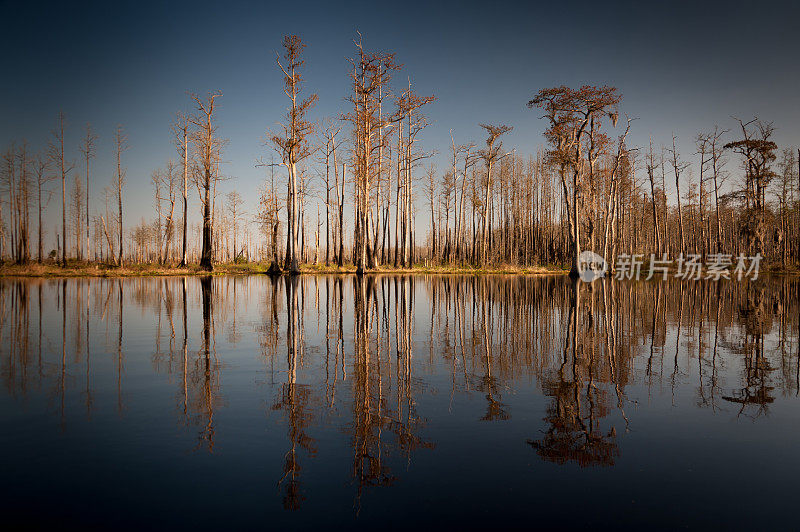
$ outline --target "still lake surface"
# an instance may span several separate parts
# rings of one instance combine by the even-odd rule
[[[565,277],[473,276],[306,276],[291,278],[251,277],[0,280],[0,508],[6,525],[72,528],[305,528],[340,525],[369,528],[581,527],[594,524],[630,527],[764,528],[797,526],[796,488],[800,479],[800,412],[798,352],[799,282],[791,278],[762,278],[755,281],[571,282]]]

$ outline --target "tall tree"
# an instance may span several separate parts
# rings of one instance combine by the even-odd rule
[[[90,124],[86,123],[86,131],[80,149],[85,161],[85,177],[86,181],[85,192],[85,228],[86,232],[85,239],[86,244],[85,251],[85,255],[87,260],[91,259],[89,251],[89,221],[90,217],[89,212],[90,169],[90,160],[95,157],[95,147],[98,137],[94,133]]]
[[[66,179],[68,174],[74,167],[74,163],[66,160],[64,147],[65,141],[66,117],[62,110],[57,117],[56,127],[52,132],[52,138],[48,149],[51,161],[58,170],[61,179],[62,189],[62,217],[61,260],[62,266],[66,267]]]
[[[383,130],[390,122],[390,117],[382,113],[382,103],[392,72],[400,68],[393,53],[371,52],[364,49],[361,35],[355,43],[357,50],[355,57],[348,59],[352,67],[350,74],[352,85],[352,93],[346,98],[353,108],[347,116],[352,125],[353,143],[353,167],[356,199],[355,218],[355,236],[357,273],[361,274],[368,268],[374,268],[376,264],[374,249],[375,240],[370,244],[370,227],[378,226],[373,217],[371,195],[382,167],[380,161],[382,156],[383,140],[382,136]]]
[[[290,101],[290,107],[284,120],[281,124],[282,134],[271,134],[271,139],[282,160],[282,165],[286,167],[288,172],[288,209],[287,216],[289,236],[288,260],[290,273],[299,273],[297,254],[299,227],[300,194],[297,164],[310,155],[310,149],[306,137],[314,131],[314,124],[306,119],[306,115],[318,99],[316,94],[311,94],[304,99],[300,100],[303,79],[300,70],[305,61],[300,58],[305,47],[298,35],[286,35],[283,40],[284,54],[284,63],[276,56],[276,61],[284,77],[284,92]]]
[[[128,149],[127,138],[121,125],[118,125],[114,135],[116,159],[116,178],[114,184],[114,190],[116,194],[117,204],[118,209],[117,213],[118,223],[118,254],[117,263],[119,267],[123,266],[123,190],[126,172],[122,165],[122,153]]]
[[[189,121],[187,115],[183,113],[178,113],[176,120],[172,127],[175,138],[175,143],[181,163],[183,180],[182,195],[183,205],[182,228],[182,243],[180,267],[185,267],[187,264],[187,252],[188,248],[187,243],[188,227],[187,223],[188,217],[188,203],[189,161]]]
[[[683,172],[690,166],[689,163],[681,160],[680,154],[676,146],[677,137],[673,134],[672,139],[672,147],[669,151],[671,158],[671,164],[674,172],[676,188],[677,210],[679,228],[680,244],[681,253],[685,251],[685,237],[680,188],[680,179]]]
[[[233,241],[233,260],[235,261],[240,255],[237,245],[238,228],[241,217],[245,214],[242,210],[242,205],[245,203],[240,194],[236,191],[232,191],[227,194],[227,207],[232,227]]]
[[[211,93],[204,99],[195,94],[190,95],[196,106],[196,112],[189,120],[194,127],[192,138],[199,166],[195,181],[197,186],[202,206],[203,219],[202,232],[202,248],[200,262],[200,267],[210,272],[213,268],[212,258],[213,240],[212,213],[212,190],[218,177],[217,171],[222,147],[224,143],[217,135],[217,127],[214,120],[214,113],[217,98],[222,96],[221,92]]]
[[[397,99],[397,111],[393,119],[398,123],[398,175],[397,208],[400,228],[396,232],[396,236],[401,233],[400,242],[400,261],[402,266],[412,267],[414,261],[414,224],[413,201],[413,170],[420,161],[432,155],[416,148],[418,136],[430,123],[421,109],[426,105],[436,100],[435,96],[421,96],[412,90],[411,81],[409,77],[408,87]],[[402,128],[405,120],[405,129]]]
[[[741,229],[745,234],[749,247],[756,253],[764,253],[764,242],[767,230],[766,189],[770,182],[776,175],[771,166],[776,159],[777,144],[771,140],[774,129],[772,124],[755,118],[747,122],[737,119],[742,132],[742,139],[727,143],[724,147],[742,156],[745,173],[744,194],[746,202],[745,220],[741,225]]]
[[[325,220],[326,228],[325,245],[326,249],[325,254],[325,265],[328,266],[330,262],[331,217],[330,213],[331,207],[331,189],[337,189],[338,179],[334,179],[338,174],[335,155],[336,147],[336,137],[341,130],[341,126],[339,126],[332,120],[328,119],[323,121],[323,126],[321,134],[322,138],[322,156],[325,166],[325,174],[324,178],[325,186]],[[331,176],[331,167],[333,167],[334,176]]]
[[[74,229],[73,229],[75,241],[75,256],[78,260],[82,259],[81,250],[81,242],[83,218],[83,189],[81,180],[79,174],[76,174],[71,195],[71,219]]]
[[[176,190],[179,185],[174,161],[171,159],[167,161],[166,172],[164,176],[165,181],[166,195],[161,199],[165,200],[167,205],[164,232],[164,243],[163,255],[161,260],[162,264],[167,263],[170,256],[170,247],[174,234],[174,214],[176,198]]]
[[[506,125],[500,125],[480,124],[480,127],[484,129],[488,135],[486,142],[486,148],[480,151],[480,155],[484,161],[486,166],[486,181],[484,206],[481,263],[484,265],[488,262],[489,226],[489,218],[491,214],[489,209],[490,201],[490,195],[492,188],[492,170],[494,165],[507,154],[502,154],[502,142],[498,140],[500,136],[514,129]]]
[[[599,87],[585,85],[576,90],[565,86],[540,90],[534,98],[528,102],[528,106],[543,109],[550,124],[545,134],[551,146],[550,159],[559,169],[563,193],[563,198],[568,214],[571,255],[570,276],[574,278],[580,274],[579,258],[581,250],[580,226],[578,201],[582,198],[584,170],[586,163],[586,137],[593,138],[594,132],[599,131],[604,118],[609,118],[615,126],[618,114],[617,108],[621,98],[616,88],[607,86]],[[571,185],[566,181],[566,170],[572,173]]]
[[[649,149],[647,157],[646,167],[648,178],[650,185],[652,205],[653,231],[654,235],[655,247],[656,252],[660,255],[662,251],[658,217],[656,186],[655,183],[655,171],[658,165],[653,148],[652,136],[649,143]]]
[[[51,181],[54,177],[50,172],[50,162],[47,157],[40,154],[36,160],[34,170],[36,179],[37,193],[38,225],[37,261],[42,264],[43,258],[43,221],[42,217],[44,205],[42,197],[43,189],[47,182]]]

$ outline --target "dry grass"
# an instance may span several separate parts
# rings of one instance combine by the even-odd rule
[[[111,266],[106,264],[69,261],[66,268],[52,262],[42,264],[34,263],[24,266],[5,263],[0,266],[0,277],[129,277],[207,275],[209,273],[195,265],[182,268],[152,264],[131,264],[120,267]],[[482,268],[417,264],[412,268],[401,268],[383,267],[367,273],[428,274],[562,274],[567,271],[556,267],[520,267],[505,265],[488,268]],[[266,274],[270,264],[254,263],[226,263],[215,265],[212,275],[237,275]],[[342,266],[301,265],[301,274],[354,274],[356,270],[355,266],[349,264]]]
[[[69,261],[65,268],[52,261],[43,264],[33,263],[26,266],[21,266],[8,263],[0,264],[0,277],[124,277],[208,275],[208,272],[194,265],[183,268],[153,264],[130,264],[120,268],[101,263],[91,263],[75,261]],[[419,263],[411,268],[396,268],[385,266],[366,272],[372,274],[427,274],[498,275],[505,274],[528,275],[565,274],[569,271],[554,265],[521,267],[512,265],[500,265],[484,268],[477,268],[469,266],[437,265]],[[269,263],[221,263],[215,265],[212,275],[255,275],[268,273]],[[355,274],[356,270],[355,265],[347,264],[340,268],[332,264],[330,266],[306,264],[301,266],[301,274]],[[800,274],[798,267],[794,265],[784,268],[777,264],[761,264],[762,273],[794,276]]]

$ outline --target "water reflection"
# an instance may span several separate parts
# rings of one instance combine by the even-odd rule
[[[65,432],[84,430],[111,408],[123,423],[138,426],[151,450],[158,453],[166,418],[178,423],[177,439],[189,454],[226,453],[246,427],[260,424],[264,440],[279,447],[263,451],[274,466],[270,474],[284,510],[298,510],[317,497],[327,497],[332,486],[348,486],[355,516],[363,509],[366,493],[399,483],[404,475],[425,474],[414,470],[415,460],[428,453],[445,462],[466,459],[452,452],[454,441],[481,433],[509,439],[520,422],[526,434],[517,439],[527,454],[548,463],[581,467],[614,466],[625,456],[627,438],[660,417],[640,412],[648,405],[688,411],[700,409],[738,421],[768,419],[779,398],[792,399],[800,390],[798,355],[798,282],[790,278],[760,279],[755,282],[574,283],[563,277],[366,276],[330,277],[214,277],[145,279],[5,280],[0,283],[0,369],[7,400],[3,402],[5,425],[22,422],[9,411],[33,398],[47,398],[43,414]],[[346,456],[347,472],[331,461]],[[439,452],[439,440],[448,442],[450,453]],[[248,447],[251,459],[263,452]]]

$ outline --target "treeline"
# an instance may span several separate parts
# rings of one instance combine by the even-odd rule
[[[431,124],[424,113],[437,98],[416,93],[411,82],[392,83],[401,66],[393,53],[367,51],[359,37],[350,65],[351,90],[341,115],[314,121],[308,116],[319,98],[303,86],[304,45],[298,35],[284,37],[282,57],[277,59],[288,110],[276,130],[268,130],[267,152],[256,164],[267,171],[253,212],[248,212],[240,192],[221,193],[224,140],[218,133],[215,112],[222,92],[190,96],[193,111],[178,113],[172,125],[176,156],[151,174],[155,214],[128,228],[123,227],[126,137],[121,126],[114,132],[115,173],[100,202],[90,206],[91,164],[96,155],[97,136],[88,124],[79,147],[79,163],[68,158],[64,141],[66,118],[60,113],[48,147],[35,154],[24,141],[9,148],[3,158],[0,240],[0,258],[22,264],[50,259],[66,264],[68,258],[122,265],[127,261],[184,266],[193,262],[210,271],[215,262],[257,261],[271,264],[271,270],[297,272],[302,264],[353,265],[361,272],[385,267],[408,268],[421,262],[472,267],[567,265],[577,274],[580,251],[589,249],[611,261],[620,253],[662,254],[762,254],[769,262],[790,268],[800,261],[800,150],[775,144],[773,124],[758,119],[738,120],[730,131],[717,126],[693,136],[694,152],[680,154],[676,135],[661,145],[651,138],[648,146],[630,146],[627,138],[634,121],[620,112],[622,96],[615,87],[543,88],[530,99],[524,120],[544,120],[546,144],[526,156],[502,144],[510,125],[479,124],[487,136],[482,143],[458,140],[452,130],[446,168],[439,169],[432,163],[433,151],[422,146],[422,133]],[[54,192],[49,183],[61,182],[61,225],[53,228],[56,247],[45,252],[43,214]],[[200,207],[199,220],[189,223],[189,201],[196,192]]]

